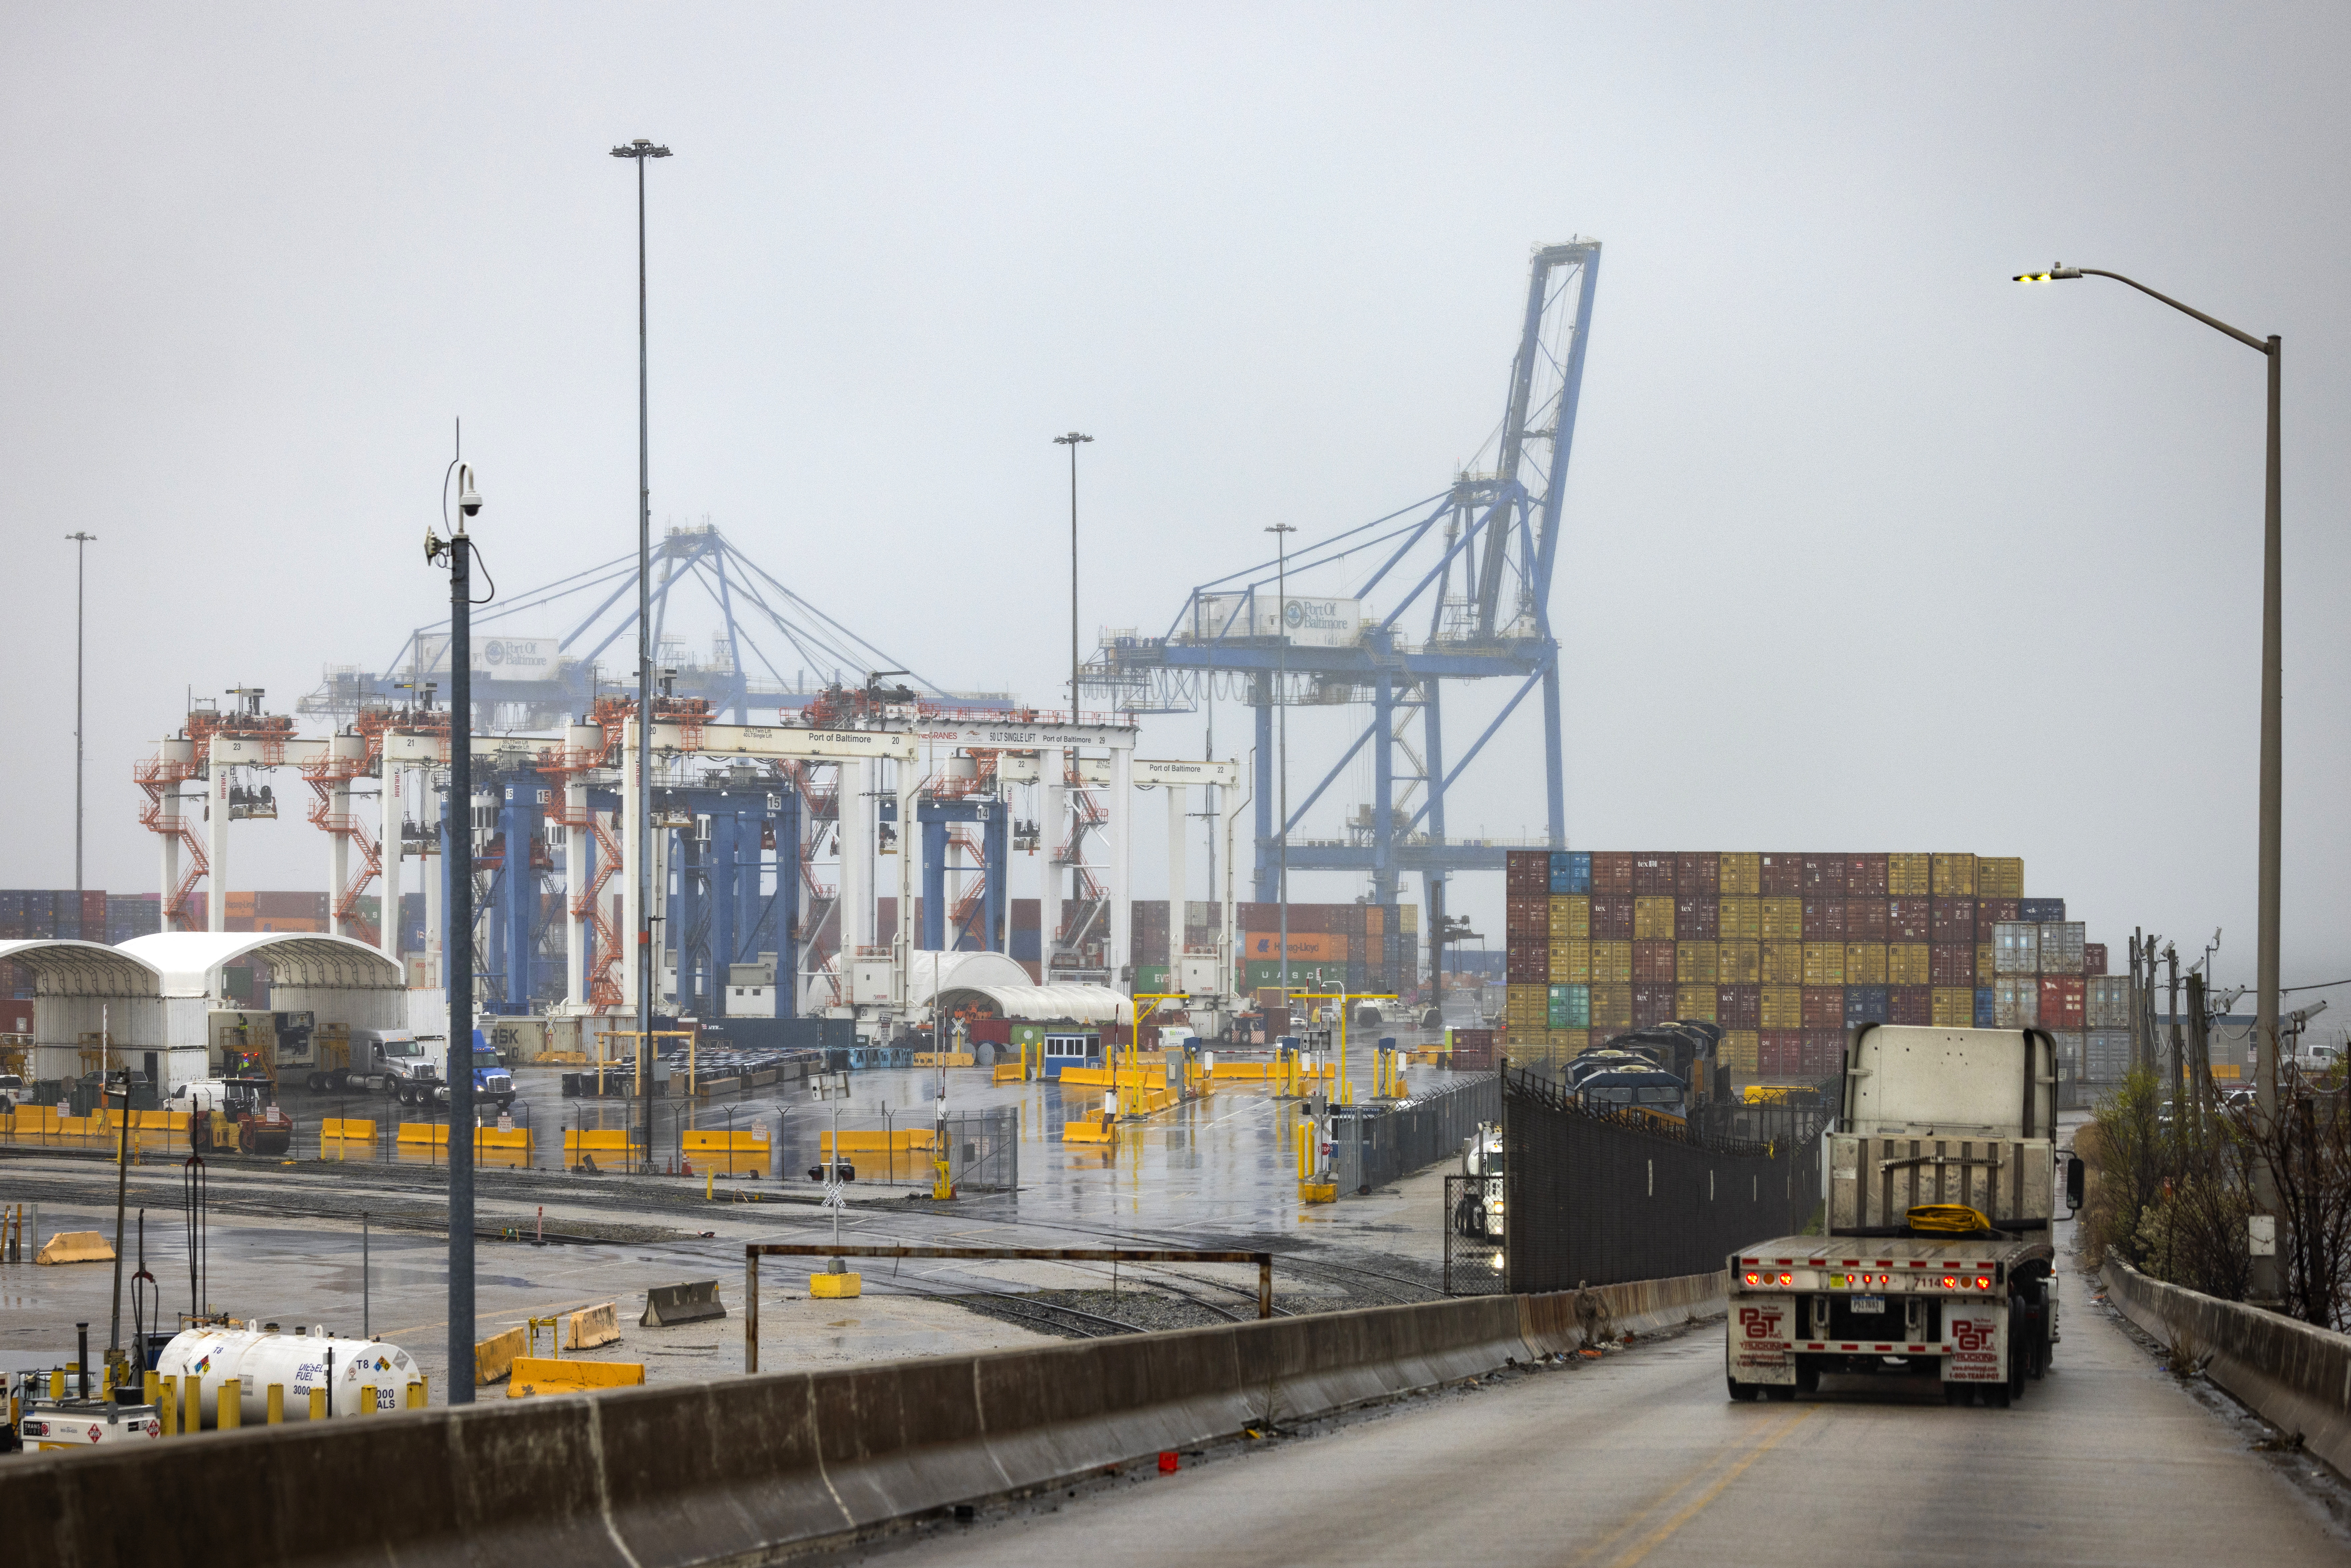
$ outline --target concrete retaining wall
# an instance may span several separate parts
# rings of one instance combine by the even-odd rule
[[[2210,1357],[2204,1370],[2212,1380],[2284,1431],[2302,1434],[2304,1447],[2340,1472],[2351,1476],[2351,1337],[2285,1317],[2153,1280],[2121,1260],[2110,1258],[2101,1270],[2110,1300],[2133,1322],[2159,1341]]]
[[[1719,1274],[1614,1286],[1578,1295],[1474,1298],[1091,1341],[1043,1348],[377,1416],[312,1426],[251,1428],[142,1447],[24,1458],[0,1465],[0,1531],[25,1568],[168,1568],[216,1561],[228,1542],[241,1568],[365,1561],[383,1564],[681,1568],[747,1556],[786,1542],[814,1542],[961,1502],[1052,1485],[1165,1450],[1199,1447],[1267,1420],[1295,1421],[1447,1383],[1575,1345],[1601,1309],[1614,1331],[1656,1329],[1722,1308]]]

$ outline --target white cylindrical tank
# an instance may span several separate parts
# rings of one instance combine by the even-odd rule
[[[372,1385],[378,1412],[403,1408],[406,1385],[423,1375],[404,1349],[382,1342],[327,1336],[323,1332],[287,1332],[207,1327],[184,1330],[169,1343],[157,1359],[159,1375],[199,1382],[202,1426],[215,1427],[220,1385],[227,1378],[240,1378],[240,1417],[245,1426],[266,1422],[267,1388],[273,1384],[284,1386],[283,1413],[287,1421],[308,1419],[312,1388],[329,1388],[329,1415],[339,1417],[361,1414],[361,1389]]]

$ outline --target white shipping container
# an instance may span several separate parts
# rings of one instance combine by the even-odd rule
[[[2130,1020],[2130,979],[2125,977],[2089,977],[2085,985],[2085,1024],[2090,1030],[2127,1030]]]
[[[2089,1081],[2103,1082],[2116,1082],[2126,1076],[2131,1063],[2132,1051],[2130,1033],[2126,1030],[2088,1030],[2084,1037],[2085,1041],[2082,1077]]]
[[[2078,975],[2084,971],[2085,924],[2077,922],[2043,923],[2039,928],[2039,973]]]
[[[2042,927],[2035,924],[2021,922],[2001,922],[1994,925],[1994,970],[1998,976],[2030,976],[2039,973],[2039,939]]]
[[[2012,977],[2001,975],[1994,979],[1993,1027],[2001,1029],[2021,1029],[2037,1027],[2038,1019],[2039,982],[2035,976]]]
[[[2058,1061],[2074,1064],[2077,1072],[2085,1061],[2085,1035],[2084,1031],[2051,1031],[2051,1035],[2055,1043]]]

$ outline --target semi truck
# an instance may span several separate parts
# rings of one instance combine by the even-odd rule
[[[1823,1233],[1773,1237],[1729,1255],[1725,1372],[1729,1398],[1792,1400],[1815,1391],[1823,1374],[1935,1378],[1949,1402],[2008,1406],[2047,1370],[2060,1336],[2058,1289],[2051,1226],[2082,1204],[2083,1163],[2058,1146],[2054,1124],[2055,1043],[2048,1032],[1865,1024],[1850,1033],[1833,1123],[1822,1138]],[[2069,1212],[2053,1212],[2061,1178]]]

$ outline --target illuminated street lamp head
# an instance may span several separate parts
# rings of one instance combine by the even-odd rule
[[[2021,283],[2043,283],[2058,280],[2079,279],[2084,274],[2077,268],[2068,267],[2059,264],[2053,264],[2049,270],[2015,276],[2011,280]]]
[[[617,158],[664,158],[672,155],[668,147],[657,145],[645,139],[637,139],[624,146],[616,147],[611,150],[611,155]]]

